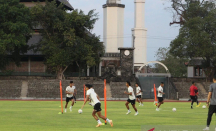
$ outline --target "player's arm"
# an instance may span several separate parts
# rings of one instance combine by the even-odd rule
[[[75,88],[74,91],[74,95],[73,93],[74,97],[77,93],[77,90]]]
[[[66,94],[73,94],[73,93],[66,91]]]
[[[125,90],[124,94],[131,95],[132,95],[132,92],[126,92]]]
[[[197,96],[198,90],[198,89],[199,88],[195,87],[194,91]]]
[[[212,92],[209,92],[208,94],[207,103],[206,101],[207,104],[207,108],[209,105],[209,103],[212,96]]]
[[[87,94],[86,99],[84,102],[83,106],[81,108],[82,110],[84,106],[89,99],[89,94],[88,96]]]
[[[159,89],[159,93],[166,94],[160,90]]]
[[[98,101],[100,99],[98,95],[99,94],[96,94],[97,96]]]
[[[137,94],[141,93],[141,88],[138,93]]]

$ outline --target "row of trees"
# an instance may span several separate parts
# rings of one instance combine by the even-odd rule
[[[180,25],[179,35],[171,42],[168,53],[167,52],[166,57],[161,60],[168,66],[173,65],[169,68],[172,69],[174,62],[170,61],[175,61],[180,64],[174,68],[181,68],[185,61],[185,60],[189,60],[198,57],[203,59],[202,67],[207,77],[210,78],[215,74],[216,68],[216,55],[215,57],[216,49],[216,5],[215,1],[197,0],[171,0],[172,4],[171,8],[173,13],[173,22],[170,23],[170,25],[176,24]],[[180,76],[182,75],[177,73],[182,71],[180,70],[178,71],[174,71],[174,76]],[[158,54],[161,50],[163,49],[159,49]],[[165,61],[170,62],[172,63],[166,63]],[[185,68],[184,70],[182,73],[185,73]]]
[[[0,57],[1,61],[5,61],[0,65],[0,68],[4,68],[8,63],[9,61],[14,60],[19,66],[20,54],[25,53],[29,49],[34,49],[34,51],[40,51],[45,57],[45,63],[49,70],[56,72],[58,79],[62,79],[64,71],[71,65],[75,63],[78,65],[80,70],[86,68],[86,65],[91,66],[90,67],[98,64],[100,60],[100,54],[103,54],[104,50],[104,46],[99,40],[99,36],[89,33],[94,27],[95,22],[98,20],[98,16],[95,10],[91,10],[87,15],[82,11],[75,10],[71,12],[68,12],[65,10],[63,5],[57,5],[55,1],[51,2],[46,2],[45,6],[38,4],[30,9],[19,3],[19,0],[15,0],[7,1],[1,0],[0,5],[0,10],[3,10],[3,14],[0,14],[0,23],[0,27],[4,27],[0,29]],[[39,33],[41,34],[42,40],[38,43],[30,47],[26,44],[33,33],[34,35],[33,29],[38,29],[38,27],[41,28]],[[7,57],[8,53],[12,54],[12,57]]]

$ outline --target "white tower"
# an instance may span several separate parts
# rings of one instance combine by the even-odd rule
[[[145,0],[134,0],[135,6],[135,26],[132,30],[133,38],[133,45],[135,49],[134,52],[134,68],[139,67],[143,64],[147,62],[147,49],[146,51],[147,46],[146,39],[147,29],[145,29],[145,19],[144,15],[145,9],[144,11],[145,4]]]
[[[124,11],[125,5],[121,4],[121,0],[107,0],[107,2],[104,6],[103,4],[104,20],[103,39],[104,44],[106,53],[117,53],[119,52],[118,48],[123,46],[124,38],[123,40],[124,28]]]

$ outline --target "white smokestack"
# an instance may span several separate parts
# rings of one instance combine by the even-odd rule
[[[145,19],[144,15],[145,11],[145,0],[134,0],[135,8],[135,26],[132,30],[133,37],[134,43],[134,45],[133,43],[135,49],[134,52],[134,66],[136,67],[143,66],[141,65],[147,62],[147,46],[146,39],[147,31],[145,27]]]
[[[107,53],[116,53],[121,52],[117,49],[120,47],[123,47],[124,39],[124,11],[125,5],[121,4],[121,0],[107,0],[107,4],[103,5],[104,26],[103,33],[103,40],[105,47],[106,54]]]

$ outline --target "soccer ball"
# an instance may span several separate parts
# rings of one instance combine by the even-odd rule
[[[175,112],[176,110],[176,108],[173,108],[172,111]]]
[[[201,107],[204,109],[207,107],[204,105]]]
[[[80,110],[79,108],[78,113],[81,114],[82,112],[81,108]]]

